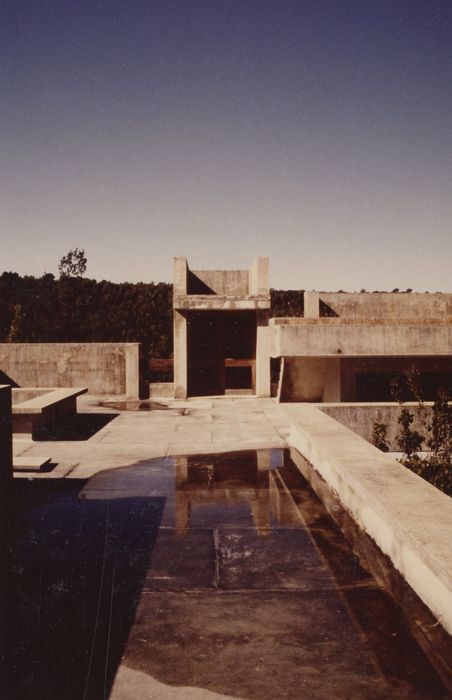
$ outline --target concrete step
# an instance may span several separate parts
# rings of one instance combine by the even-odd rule
[[[24,455],[26,456],[14,457],[13,462],[13,471],[30,471],[37,472],[42,470],[44,466],[50,464],[51,458],[36,457],[31,455],[30,456]]]

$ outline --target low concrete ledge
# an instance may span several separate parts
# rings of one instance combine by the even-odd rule
[[[391,560],[396,568],[437,618],[448,633],[452,635],[452,500],[447,496],[312,405],[306,404],[290,404],[279,407],[289,421],[291,430],[288,442],[300,452],[323,477],[355,520]]]
[[[59,388],[43,390],[39,389],[33,389],[36,393],[32,398],[13,404],[12,414],[13,432],[19,433],[28,432],[33,434],[40,430],[49,429],[65,418],[76,414],[77,407],[76,403],[77,397],[84,394],[89,390],[85,387],[76,387],[74,388]],[[17,392],[21,393],[21,389],[13,389],[13,395]]]

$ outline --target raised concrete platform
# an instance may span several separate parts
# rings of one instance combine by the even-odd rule
[[[88,389],[84,387],[76,387],[72,388],[62,388],[46,389],[38,388],[12,389],[13,401],[12,417],[14,433],[29,433],[36,434],[40,432],[53,429],[60,421],[76,414],[77,408],[77,397],[87,393]],[[24,396],[26,400],[21,400]]]
[[[15,457],[13,461],[13,466],[14,472],[40,472],[44,467],[50,463],[51,457],[45,458],[29,456],[30,457],[25,456],[23,457]]]
[[[290,404],[280,408],[292,426],[288,442],[299,451],[321,475],[338,496],[353,518],[391,560],[396,568],[433,613],[444,628],[452,635],[452,550],[450,545],[452,536],[452,500],[447,496],[312,405],[306,404]]]

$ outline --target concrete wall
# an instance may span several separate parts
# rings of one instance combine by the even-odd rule
[[[272,348],[271,353],[272,357],[287,356],[315,356],[354,355],[375,356],[452,355],[452,324],[426,322],[421,324],[413,323],[379,322],[381,323],[350,322],[337,318],[324,318],[319,320],[299,318],[295,319],[271,319]]]
[[[257,257],[252,264],[249,271],[249,294],[253,296],[258,295],[269,295],[269,257]]]
[[[281,407],[291,426],[289,444],[297,449],[323,478],[334,492],[355,521],[376,543],[448,632],[452,635],[452,550],[450,543],[452,528],[452,500],[416,475],[313,406],[306,404],[292,404]]]
[[[248,270],[192,270],[193,275],[206,285],[214,293],[221,296],[249,295],[248,276]]]
[[[402,409],[400,405],[393,403],[325,403],[317,406],[322,411],[370,443],[375,420],[388,426],[387,441],[391,451],[401,451],[396,441],[396,436],[400,431],[400,427],[397,421]],[[420,411],[417,403],[407,403],[403,405],[409,409],[414,418],[411,428],[418,431],[421,435],[428,436],[425,424],[431,420],[432,412],[432,403],[424,404],[424,408]]]
[[[341,401],[340,389],[340,360],[336,358],[322,358],[310,357],[306,358],[290,357],[285,357],[280,384],[280,401],[284,402],[288,401],[307,402]]]
[[[68,387],[87,386],[90,394],[122,394],[134,399],[145,395],[145,387],[140,387],[140,370],[139,343],[13,343],[0,345],[0,372],[4,381],[20,387]]]
[[[0,385],[0,487],[3,487],[11,481],[13,472],[12,459],[12,419],[11,386]],[[3,491],[0,495],[0,502],[2,502]]]
[[[452,294],[392,293],[341,293],[319,292],[320,299],[334,312],[339,316],[344,318],[365,319],[374,319],[378,318],[416,320],[433,319],[442,320],[446,317],[452,318]]]

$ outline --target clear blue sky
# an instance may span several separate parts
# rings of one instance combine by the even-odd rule
[[[368,290],[412,287],[417,290],[452,291],[452,1],[444,0],[6,0],[1,3],[1,232],[0,269],[38,275],[57,271],[58,260],[72,247],[86,248],[89,277],[119,281],[172,281],[172,255],[185,255],[193,268],[246,268],[256,255],[270,255],[272,287],[285,288]]]

